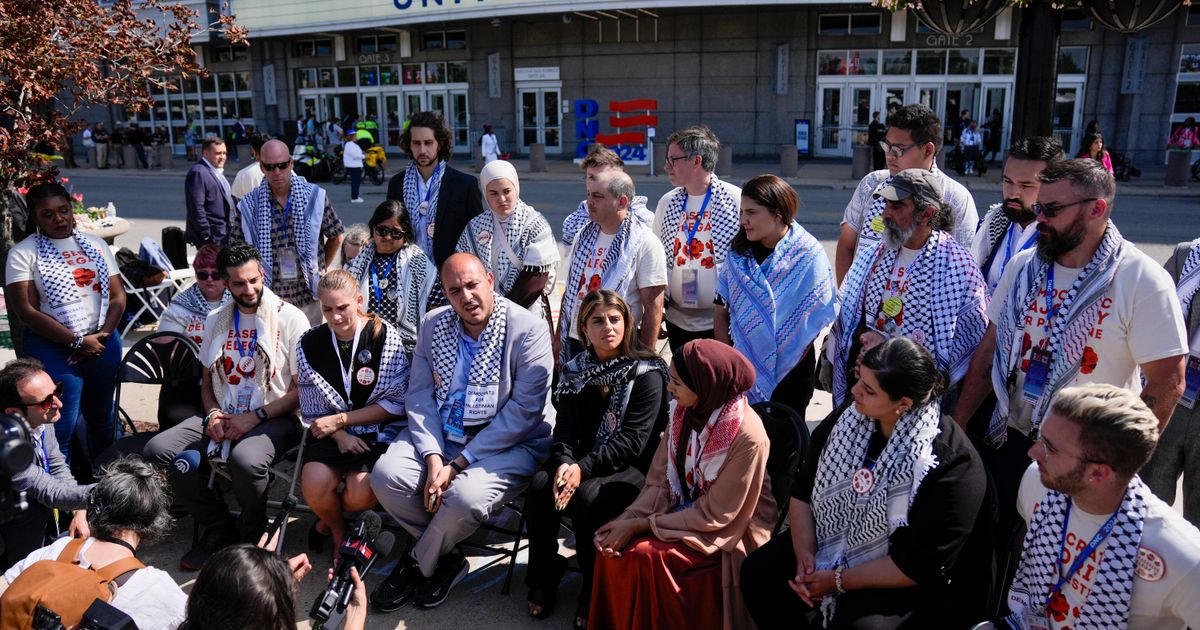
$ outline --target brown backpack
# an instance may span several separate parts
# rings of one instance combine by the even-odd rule
[[[35,611],[41,606],[59,615],[64,626],[71,627],[80,623],[87,608],[97,599],[109,603],[115,595],[119,584],[124,583],[121,577],[145,566],[135,557],[124,558],[99,568],[83,568],[75,561],[86,539],[78,538],[70,541],[56,560],[39,560],[21,572],[0,597],[0,630],[28,630],[32,627]]]

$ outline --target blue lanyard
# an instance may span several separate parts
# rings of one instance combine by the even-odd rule
[[[39,446],[41,450],[43,455],[43,459],[42,466],[45,472],[48,473],[50,472],[50,466],[49,461],[48,452],[45,445],[44,439],[39,440]]]
[[[235,306],[234,314],[235,347],[241,357],[252,356],[256,350],[257,344],[257,329],[253,330],[251,334],[251,341],[244,343],[241,340],[240,317],[240,312]]]
[[[701,224],[712,194],[712,184],[710,183],[708,187],[698,216],[692,228],[688,233],[685,249],[689,251],[692,242]],[[686,212],[685,214],[685,223],[686,221]]]
[[[1043,605],[1043,609],[1047,608],[1052,598],[1078,571],[1097,548],[1111,533],[1115,526],[1115,521],[1120,509],[1119,507],[1101,527],[1092,538],[1084,549],[1080,551],[1065,576],[1061,570],[1061,563],[1056,560],[1058,567],[1059,579],[1048,595]],[[1061,548],[1065,549],[1069,526],[1071,502],[1068,498],[1063,525],[1062,540]]]
[[[281,226],[282,232],[285,237],[288,233],[290,224],[290,204],[291,198],[290,191],[281,215]]]
[[[1050,337],[1051,323],[1055,316],[1055,309],[1053,308],[1054,286],[1054,263],[1050,261],[1047,273],[1045,290],[1046,312],[1046,320],[1044,326],[1044,331],[1049,343]]]
[[[1001,264],[1000,271],[1000,275],[1003,275],[1004,270],[1014,254],[1013,249],[1013,244],[1018,236],[1014,233],[1017,223],[1011,223],[1008,229],[1008,235],[1006,247],[1005,257]],[[1028,249],[1036,244],[1036,232],[1034,237],[1025,242],[1017,251],[1017,253]]]
[[[444,171],[445,163],[444,161],[439,164],[429,182],[423,201],[428,204],[436,187],[440,184],[440,177]]]
[[[376,271],[376,260],[373,256],[371,263],[372,288],[377,304],[383,303],[383,294],[378,285],[378,281],[381,276]],[[389,261],[382,275],[385,279],[389,275],[394,264],[399,255],[397,251]]]

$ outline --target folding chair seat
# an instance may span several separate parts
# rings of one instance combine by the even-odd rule
[[[770,441],[770,447],[767,464],[767,472],[770,479],[772,495],[779,509],[778,519],[772,531],[773,535],[779,533],[786,522],[792,482],[803,463],[811,437],[807,425],[799,413],[785,404],[769,401],[764,401],[751,406],[760,417]]]
[[[127,311],[125,324],[121,331],[123,337],[139,323],[143,315],[150,314],[155,323],[159,322],[170,301],[170,292],[178,289],[179,285],[169,274],[161,281],[155,285],[144,287],[139,287],[118,267],[117,272],[121,279],[127,295],[137,297],[141,305],[131,316]],[[110,246],[115,256],[118,249],[114,246]]]
[[[302,473],[305,438],[302,434],[299,444],[276,456],[267,469],[268,477],[268,496],[270,492],[270,486],[278,479],[288,479],[288,492],[282,500],[267,500],[267,509],[281,510],[286,505],[290,513],[298,510],[311,511],[295,493],[296,487]],[[220,477],[232,484],[231,474],[223,460],[215,460],[207,459],[210,469],[209,486],[223,496],[223,491],[220,487]],[[276,550],[283,550],[289,521],[285,518],[281,523]],[[193,534],[194,541],[199,541],[199,525],[194,523]],[[286,469],[294,457],[294,465],[290,472]],[[232,513],[237,514],[236,508]]]
[[[114,396],[114,412],[117,416],[114,425],[114,438],[119,434],[122,423],[133,433],[137,431],[129,414],[121,405],[122,384],[127,383],[158,385],[168,396],[160,396],[158,415],[160,429],[165,429],[183,419],[190,409],[192,415],[200,412],[200,379],[203,368],[198,357],[199,348],[191,339],[179,333],[162,331],[154,333],[138,341],[126,352],[117,369],[117,381]]]

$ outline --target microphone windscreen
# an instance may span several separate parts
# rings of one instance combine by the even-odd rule
[[[385,557],[390,553],[395,542],[395,536],[390,531],[384,531],[378,535],[372,547],[377,557]]]
[[[378,513],[370,510],[363,512],[360,518],[360,522],[364,525],[363,534],[364,540],[370,541],[376,538],[379,534],[382,527],[382,520]]]
[[[172,466],[175,472],[179,474],[186,474],[196,470],[200,464],[200,453],[192,449],[180,451],[172,462]]]

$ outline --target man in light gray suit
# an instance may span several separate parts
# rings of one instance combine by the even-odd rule
[[[396,610],[411,601],[423,607],[435,607],[445,600],[451,588],[467,574],[468,565],[457,545],[473,533],[487,516],[521,491],[548,454],[555,415],[549,399],[553,361],[551,342],[544,320],[494,292],[493,278],[473,254],[453,254],[442,266],[441,277],[450,305],[426,314],[415,350],[406,400],[408,426],[375,465],[370,484],[381,504],[417,541],[391,574],[372,594],[371,603],[384,613]]]
[[[0,565],[4,570],[23,559],[31,552],[43,546],[47,525],[54,509],[78,510],[71,524],[71,534],[80,531],[84,537],[88,535],[85,509],[89,486],[78,485],[73,477],[56,440],[53,424],[60,418],[62,386],[55,383],[43,369],[41,363],[32,359],[19,359],[8,362],[0,372],[0,410],[23,416],[31,426],[35,457],[30,466],[13,477],[13,490],[26,493],[29,507],[0,528],[4,549],[0,559]]]

